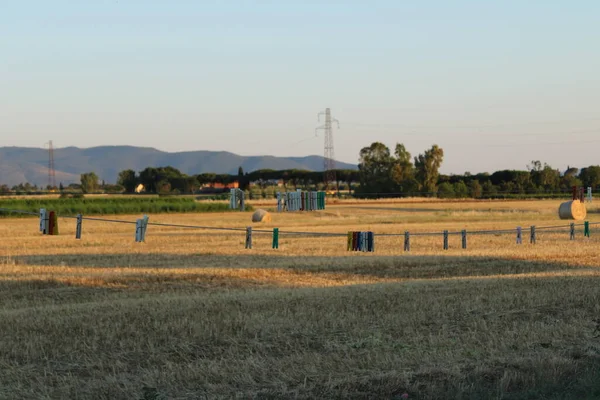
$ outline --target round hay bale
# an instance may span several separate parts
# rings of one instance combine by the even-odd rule
[[[271,222],[271,214],[268,212],[262,209],[258,209],[253,213],[252,218],[252,222],[263,222],[267,223]]]
[[[561,204],[558,211],[560,219],[566,219],[581,220],[585,219],[586,215],[586,209],[585,204],[578,200],[574,200],[566,202]]]

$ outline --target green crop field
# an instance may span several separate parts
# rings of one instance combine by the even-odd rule
[[[56,199],[29,199],[25,198],[0,200],[0,209],[19,210],[38,213],[40,208],[54,211],[61,215],[75,215],[80,213],[84,215],[108,215],[150,213],[154,214],[163,213],[219,212],[225,212],[229,210],[229,203],[212,201],[199,202],[191,198],[168,198],[158,197],[154,198],[142,197],[117,197],[113,198],[98,198],[82,199],[78,198]],[[0,217],[18,216],[18,214],[0,210]]]

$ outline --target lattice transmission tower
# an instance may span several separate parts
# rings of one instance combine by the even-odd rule
[[[49,158],[48,165],[48,185],[51,190],[53,190],[56,186],[55,170],[54,161],[54,153],[53,142],[50,140],[48,143]]]
[[[324,181],[326,188],[330,182],[336,182],[335,167],[335,160],[333,139],[332,124],[336,123],[339,130],[339,120],[332,118],[330,109],[326,107],[326,111],[318,113],[318,122],[323,114],[325,117],[325,124],[315,129],[317,130],[322,129],[325,131],[324,140]]]

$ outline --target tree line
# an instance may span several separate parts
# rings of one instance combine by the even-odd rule
[[[590,166],[583,168],[568,167],[564,172],[538,160],[531,161],[525,170],[503,170],[490,173],[444,175],[439,172],[444,158],[444,150],[435,144],[414,158],[402,143],[397,143],[393,151],[381,142],[374,142],[360,150],[358,170],[335,170],[336,181],[325,185],[323,172],[292,169],[284,170],[263,169],[247,173],[240,166],[237,174],[224,174],[206,173],[188,175],[171,166],[146,168],[138,172],[130,169],[119,172],[117,184],[100,183],[98,176],[93,172],[81,174],[80,184],[73,184],[65,189],[61,184],[59,190],[73,190],[85,193],[105,192],[110,193],[134,193],[141,183],[146,193],[195,193],[205,185],[239,183],[240,189],[247,190],[251,183],[263,188],[280,184],[285,187],[317,188],[322,189],[326,187],[339,191],[343,189],[356,196],[368,197],[405,196],[468,197],[476,198],[515,195],[538,195],[569,192],[573,186],[593,187],[594,191],[600,188],[600,166]],[[29,193],[38,191],[37,185],[21,184],[11,188],[0,184],[0,193]]]
[[[322,184],[324,176],[322,172],[292,169],[286,170],[278,170],[264,169],[245,173],[240,166],[237,174],[226,174],[204,173],[193,175],[187,175],[175,168],[169,167],[149,167],[137,173],[130,169],[120,172],[117,183],[122,186],[127,193],[133,193],[139,184],[143,185],[146,192],[157,193],[194,193],[204,186],[214,184],[229,184],[238,182],[240,188],[246,190],[252,182],[261,187],[269,186],[281,182],[283,186],[306,187]],[[338,178],[337,186],[342,182],[354,182],[358,180],[358,170],[335,170]]]
[[[573,186],[582,187],[591,187],[595,190],[600,187],[600,166],[591,166],[580,169],[569,166],[564,172],[538,160],[531,161],[526,170],[501,170],[491,174],[487,173],[472,174],[467,172],[461,175],[445,175],[438,173],[444,158],[443,149],[436,145],[413,158],[402,143],[396,144],[393,154],[387,146],[378,141],[360,150],[359,174],[360,180],[356,193],[365,195],[427,195],[441,197],[494,197],[500,195],[537,195],[570,192]]]

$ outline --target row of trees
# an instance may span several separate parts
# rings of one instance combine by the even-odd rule
[[[137,173],[132,169],[119,172],[118,185],[122,186],[126,192],[133,193],[138,185],[143,184],[145,192],[160,193],[176,192],[181,193],[193,193],[203,186],[218,183],[222,184],[239,183],[240,188],[247,189],[252,181],[263,188],[276,182],[280,181],[285,185],[306,187],[316,185],[323,182],[323,173],[319,172],[300,170],[258,170],[246,174],[240,166],[237,175],[227,174],[204,173],[190,176],[183,173],[177,169],[169,166],[156,168],[152,167],[147,168]],[[358,178],[358,171],[352,170],[335,170],[339,182],[356,182]]]
[[[468,172],[462,175],[440,175],[439,170],[443,161],[444,152],[439,146],[435,145],[413,159],[403,144],[397,144],[393,155],[388,147],[381,143],[376,142],[360,150],[360,186],[357,193],[376,193],[435,194],[441,197],[477,197],[494,195],[499,193],[518,194],[529,194],[567,192],[574,186],[592,187],[594,190],[600,186],[600,166],[591,166],[580,169],[569,167],[563,172],[537,160],[533,161],[527,166],[527,170],[501,170],[492,174],[484,173],[473,175]]]
[[[375,142],[360,150],[359,175],[360,185],[357,191],[361,193],[400,193],[435,192],[439,177],[439,169],[442,163],[444,154],[443,149],[436,145],[415,157],[413,162],[411,155],[403,144],[397,144],[393,155],[387,146],[379,142]]]
[[[493,196],[499,193],[524,194],[567,192],[574,186],[592,187],[596,191],[600,186],[600,166],[591,166],[581,169],[569,167],[564,171],[560,171],[540,161],[532,161],[526,170],[504,170],[491,173],[471,174],[467,172],[461,175],[444,175],[439,172],[443,162],[444,150],[435,144],[413,158],[403,144],[397,143],[393,152],[383,143],[375,142],[360,150],[358,170],[336,170],[335,188],[347,187],[358,195],[436,195],[440,197],[472,197]],[[161,167],[149,167],[139,172],[129,169],[119,173],[117,185],[109,185],[99,182],[98,176],[93,172],[81,174],[81,185],[70,185],[69,188],[87,193],[100,191],[133,193],[141,183],[147,193],[194,193],[203,185],[216,183],[227,184],[237,181],[242,189],[247,189],[252,181],[263,189],[267,186],[281,183],[286,187],[323,188],[323,172],[299,170],[258,170],[246,174],[240,166],[237,174],[223,174],[205,173],[189,176],[170,166]],[[13,192],[32,192],[38,187],[27,184],[22,184],[12,188]],[[0,193],[12,191],[5,185],[1,185]]]

